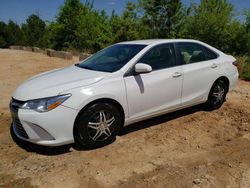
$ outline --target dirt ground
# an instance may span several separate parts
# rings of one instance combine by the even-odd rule
[[[8,105],[12,92],[21,82],[35,74],[74,63],[77,59],[70,61],[48,57],[42,54],[37,54],[29,52],[0,49],[0,187],[121,187],[202,187],[207,188],[211,187],[250,188],[250,82],[239,81],[237,88],[227,95],[227,100],[221,108],[212,112],[206,111],[200,106],[190,108],[135,124],[125,128],[117,138],[115,142],[108,146],[94,150],[86,150],[78,148],[75,144],[53,148],[41,147],[21,142],[12,138],[9,130],[11,121]]]

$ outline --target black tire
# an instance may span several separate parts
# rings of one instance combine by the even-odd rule
[[[220,108],[224,102],[226,98],[227,91],[227,87],[226,83],[222,80],[217,80],[213,85],[210,91],[207,102],[206,103],[206,107],[208,110],[212,110]],[[221,97],[216,97],[217,93],[219,93],[220,92],[220,88],[222,93],[223,90],[223,95],[221,92],[220,96]]]
[[[113,142],[115,139],[122,125],[122,121],[121,116],[119,111],[114,105],[107,103],[96,103],[91,106],[87,109],[83,111],[82,111],[77,120],[74,129],[74,134],[75,142],[81,146],[84,146],[88,148],[98,148],[109,144]],[[105,116],[106,121],[105,122],[107,123],[104,123],[104,116]],[[103,122],[102,120],[103,123],[100,123],[102,118]],[[113,119],[114,117],[114,120],[110,120]],[[98,125],[95,124],[100,124]],[[109,126],[107,125],[110,124]],[[98,134],[97,136],[95,135]]]

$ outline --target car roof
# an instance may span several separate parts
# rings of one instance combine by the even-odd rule
[[[121,42],[117,44],[137,44],[146,45],[157,44],[171,42],[194,42],[199,43],[201,42],[196,40],[190,39],[148,39],[144,40],[140,40],[128,41]]]

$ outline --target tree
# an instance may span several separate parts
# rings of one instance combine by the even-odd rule
[[[246,52],[249,56],[250,54],[250,9],[249,9],[245,11],[246,20],[245,22],[246,32],[245,39],[246,37],[247,50]]]
[[[94,40],[95,41],[92,47],[94,51],[100,50],[110,44],[111,44],[112,40],[111,33],[111,28],[110,24],[109,19],[105,11],[104,10],[99,13],[98,11],[92,11],[93,17],[92,31],[91,30],[89,31],[91,38],[92,44]],[[93,30],[95,32],[92,32]]]
[[[59,15],[57,17],[57,21],[55,25],[54,26],[55,31],[54,40],[54,47],[55,49],[76,48],[79,39],[77,35],[78,29],[82,19],[81,19],[84,15],[86,10],[84,8],[80,1],[81,0],[66,0],[64,4],[60,9],[59,11]]]
[[[111,14],[109,22],[110,22],[109,24],[111,28],[111,32],[112,42],[114,43],[120,41],[118,34],[120,32],[121,24],[121,17],[116,14],[114,10],[113,10]]]
[[[113,12],[111,16],[110,22],[113,32],[112,30],[112,34],[113,42],[117,42],[131,40],[139,39],[140,37],[140,32],[139,34],[140,28],[144,27],[141,25],[139,25],[139,18],[137,17],[136,6],[134,3],[128,2],[125,10],[121,16],[121,17],[118,16]]]
[[[8,46],[8,42],[6,41],[7,37],[7,28],[6,30],[7,26],[4,22],[1,21],[0,24],[0,48],[4,48]]]
[[[46,25],[44,21],[37,15],[32,14],[27,18],[26,23],[22,25],[22,29],[24,33],[26,44],[30,46],[40,46],[40,43],[42,38],[45,31],[45,27]]]
[[[54,22],[51,22],[46,24],[45,30],[42,36],[39,41],[39,47],[44,48],[55,48],[56,45],[55,36],[56,31],[58,24]]]
[[[10,20],[6,28],[6,31],[8,35],[7,39],[8,45],[20,45],[24,44],[24,36],[22,31],[19,26],[20,25],[18,25],[11,20]]]
[[[245,24],[248,31],[250,31],[250,9],[249,9],[245,11],[245,15],[246,19]]]
[[[181,21],[180,16],[181,14],[182,16],[182,5],[181,0],[140,0],[139,6],[141,7],[144,15],[143,16],[143,23],[147,25],[151,28],[151,33],[150,35],[154,38],[169,38],[176,25]]]
[[[64,5],[61,8],[58,15],[57,20],[53,27],[53,33],[54,39],[53,45],[55,49],[87,50],[92,52],[100,49],[111,43],[111,29],[108,18],[105,11],[100,12],[93,9],[93,4],[87,1],[83,4],[78,0],[66,0]]]
[[[20,45],[24,44],[24,36],[22,31],[18,25],[11,20],[7,23],[9,24],[5,24],[4,22],[0,22],[0,47],[3,48],[9,47],[11,45]]]
[[[227,47],[226,52],[236,55],[244,55],[250,51],[249,48],[250,50],[250,36],[247,32],[247,30],[246,26],[242,24],[238,21],[232,21],[234,22],[230,23],[228,31],[229,31],[228,36],[228,45],[227,43],[228,49]]]
[[[233,5],[226,0],[201,0],[200,5],[194,6],[193,10],[183,26],[183,36],[186,38],[192,38],[197,39],[212,45],[224,51],[228,51],[229,47],[230,33],[230,24],[232,20],[233,12]]]
[[[74,46],[76,49],[85,50],[92,52],[94,52],[110,44],[111,38],[111,29],[108,18],[105,11],[101,11],[101,12],[94,10],[91,4],[86,4],[86,2],[83,6],[84,9],[83,14],[80,18],[80,22],[78,26],[75,31],[77,42]]]

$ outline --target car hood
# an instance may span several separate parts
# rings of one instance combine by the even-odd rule
[[[20,85],[15,91],[12,96],[14,98],[18,100],[24,101],[32,99],[44,98],[45,97],[55,96],[64,91],[75,88],[90,85],[97,82],[101,80],[110,73],[89,70],[77,67],[74,65],[69,67],[58,69],[43,73],[37,75],[29,79]]]

